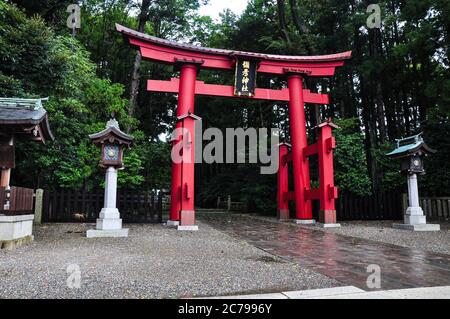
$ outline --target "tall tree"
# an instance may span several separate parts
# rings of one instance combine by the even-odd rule
[[[128,113],[131,117],[134,115],[137,104],[140,80],[140,68],[142,57],[140,51],[136,50],[132,71],[131,83],[130,88],[130,101]],[[151,0],[143,0],[142,3],[139,16],[138,29],[139,32],[144,32],[146,23],[149,17],[148,17]]]

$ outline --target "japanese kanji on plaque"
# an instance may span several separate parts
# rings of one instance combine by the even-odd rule
[[[244,60],[238,59],[236,64],[235,85],[235,89],[234,94],[237,96],[250,96],[248,97],[254,96],[255,92],[256,85],[257,61],[253,60]]]

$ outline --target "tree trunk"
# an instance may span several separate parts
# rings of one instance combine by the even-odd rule
[[[133,64],[133,68],[131,81],[130,100],[130,104],[128,109],[128,113],[130,116],[134,116],[137,104],[137,100],[139,92],[140,78],[140,66],[142,58],[140,51],[136,51],[135,59]],[[142,0],[141,12],[139,18],[138,32],[144,32],[146,23],[148,19],[148,14],[151,0]]]
[[[350,116],[348,117],[358,117],[358,99],[356,96],[354,79],[354,75],[352,71],[349,71],[348,76],[348,93],[351,98],[351,102],[350,105],[346,105],[347,112]]]
[[[377,117],[379,125],[380,141],[382,143],[386,140],[387,136],[386,125],[386,118],[384,104],[382,90],[380,80],[377,80],[376,97],[377,113]]]
[[[372,84],[375,88],[375,94],[374,98],[376,107],[376,116],[378,124],[380,143],[384,142],[387,136],[386,129],[385,118],[385,114],[383,96],[381,85],[381,75],[379,70],[374,70],[376,71],[372,71],[371,80]],[[379,29],[373,29],[369,31],[369,54],[372,58],[372,63],[378,64],[382,58],[382,53],[379,47],[379,43],[381,35]]]
[[[285,39],[288,44],[289,47],[291,43],[287,28],[286,18],[285,13],[285,5],[284,0],[277,0],[278,13],[278,17],[281,31],[283,34]]]
[[[309,31],[305,24],[303,24],[298,13],[298,7],[297,0],[289,0],[290,7],[291,9],[291,13],[294,24],[296,27],[299,33],[308,33]]]
[[[364,127],[365,137],[365,144],[366,158],[368,170],[372,183],[372,190],[376,192],[377,190],[377,167],[375,159],[373,155],[373,151],[376,146],[376,126],[373,119],[372,109],[369,103],[370,100],[369,91],[366,86],[364,77],[360,76],[360,87],[362,107],[362,119]]]
[[[406,136],[409,136],[411,133],[410,114],[410,112],[409,105],[407,95],[405,92],[404,88],[402,88],[402,98],[403,114],[405,122],[405,132]]]

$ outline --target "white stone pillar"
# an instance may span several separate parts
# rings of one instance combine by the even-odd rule
[[[440,224],[426,224],[426,217],[419,203],[419,198],[417,178],[417,174],[408,174],[408,200],[409,206],[404,214],[404,224],[394,224],[393,227],[396,228],[412,230],[417,231],[436,231],[440,230]]]
[[[88,230],[87,237],[128,237],[128,229],[122,229],[122,219],[120,219],[120,213],[116,206],[117,188],[117,169],[113,167],[108,167],[105,179],[105,186],[104,207],[101,211],[97,221],[95,230]]]
[[[409,206],[412,207],[420,207],[419,202],[418,186],[417,181],[417,174],[411,174],[409,175],[408,176],[408,184],[409,202]]]
[[[35,196],[35,200],[34,219],[34,223],[39,224],[43,223],[42,222],[42,218],[43,202],[44,190],[42,189],[36,189]]]
[[[425,217],[422,209],[419,204],[419,200],[417,180],[417,174],[408,174],[408,188],[409,202],[409,206],[406,211],[404,218],[404,223],[413,225],[422,224],[426,224],[426,217]]]
[[[113,167],[108,167],[106,172],[105,183],[104,203],[104,207],[100,214],[100,218],[119,218],[119,212],[116,206],[117,188],[117,170]]]

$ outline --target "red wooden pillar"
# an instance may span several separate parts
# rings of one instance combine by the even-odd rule
[[[186,114],[194,113],[195,88],[198,64],[194,63],[183,63],[179,66],[181,70],[180,74],[179,91],[177,111],[177,117],[180,117]],[[170,222],[176,224],[176,222],[180,220],[180,213],[183,208],[181,203],[184,203],[186,208],[190,208],[191,206],[193,211],[193,197],[192,200],[192,205],[190,201],[182,201],[182,178],[183,174],[189,174],[194,171],[194,163],[183,168],[183,164],[172,162],[172,169],[171,194]],[[178,129],[182,128],[183,122],[178,120],[176,127]],[[195,135],[192,131],[191,139],[195,140]],[[178,142],[175,140],[174,145]]]
[[[288,180],[288,169],[289,165],[287,159],[289,151],[289,145],[285,143],[281,143],[279,146],[279,161],[277,193],[278,207],[277,211],[279,220],[289,220],[289,202],[287,198],[287,195],[289,191]]]
[[[10,185],[11,169],[15,167],[14,150],[14,137],[13,137],[0,141],[1,145],[0,146],[0,161],[0,187],[9,187]]]
[[[3,168],[5,169],[0,169],[1,174],[0,177],[0,187],[9,187],[10,183],[10,179],[11,169],[9,168]]]
[[[195,221],[194,196],[194,191],[195,183],[194,185],[195,173],[194,169],[195,165],[195,124],[197,120],[201,120],[200,118],[190,113],[189,113],[178,118],[178,120],[182,122],[183,134],[182,138],[183,150],[181,176],[181,196],[180,203],[181,201],[180,221],[178,229],[183,230],[196,230]]]
[[[296,219],[301,223],[312,223],[312,210],[311,201],[305,199],[305,190],[310,190],[310,184],[309,163],[308,159],[304,154],[304,149],[307,145],[306,124],[304,107],[303,88],[302,83],[303,77],[298,74],[290,74],[288,77],[289,99],[289,109],[291,133],[292,155],[294,182],[294,196],[296,208]]]
[[[319,185],[320,201],[319,222],[325,224],[336,224],[336,219],[335,198],[337,198],[337,189],[334,185],[333,153],[335,147],[335,140],[332,134],[332,128],[337,128],[337,126],[330,122],[326,122],[319,125],[318,143],[317,141],[318,149],[319,171],[319,179],[320,187]]]

